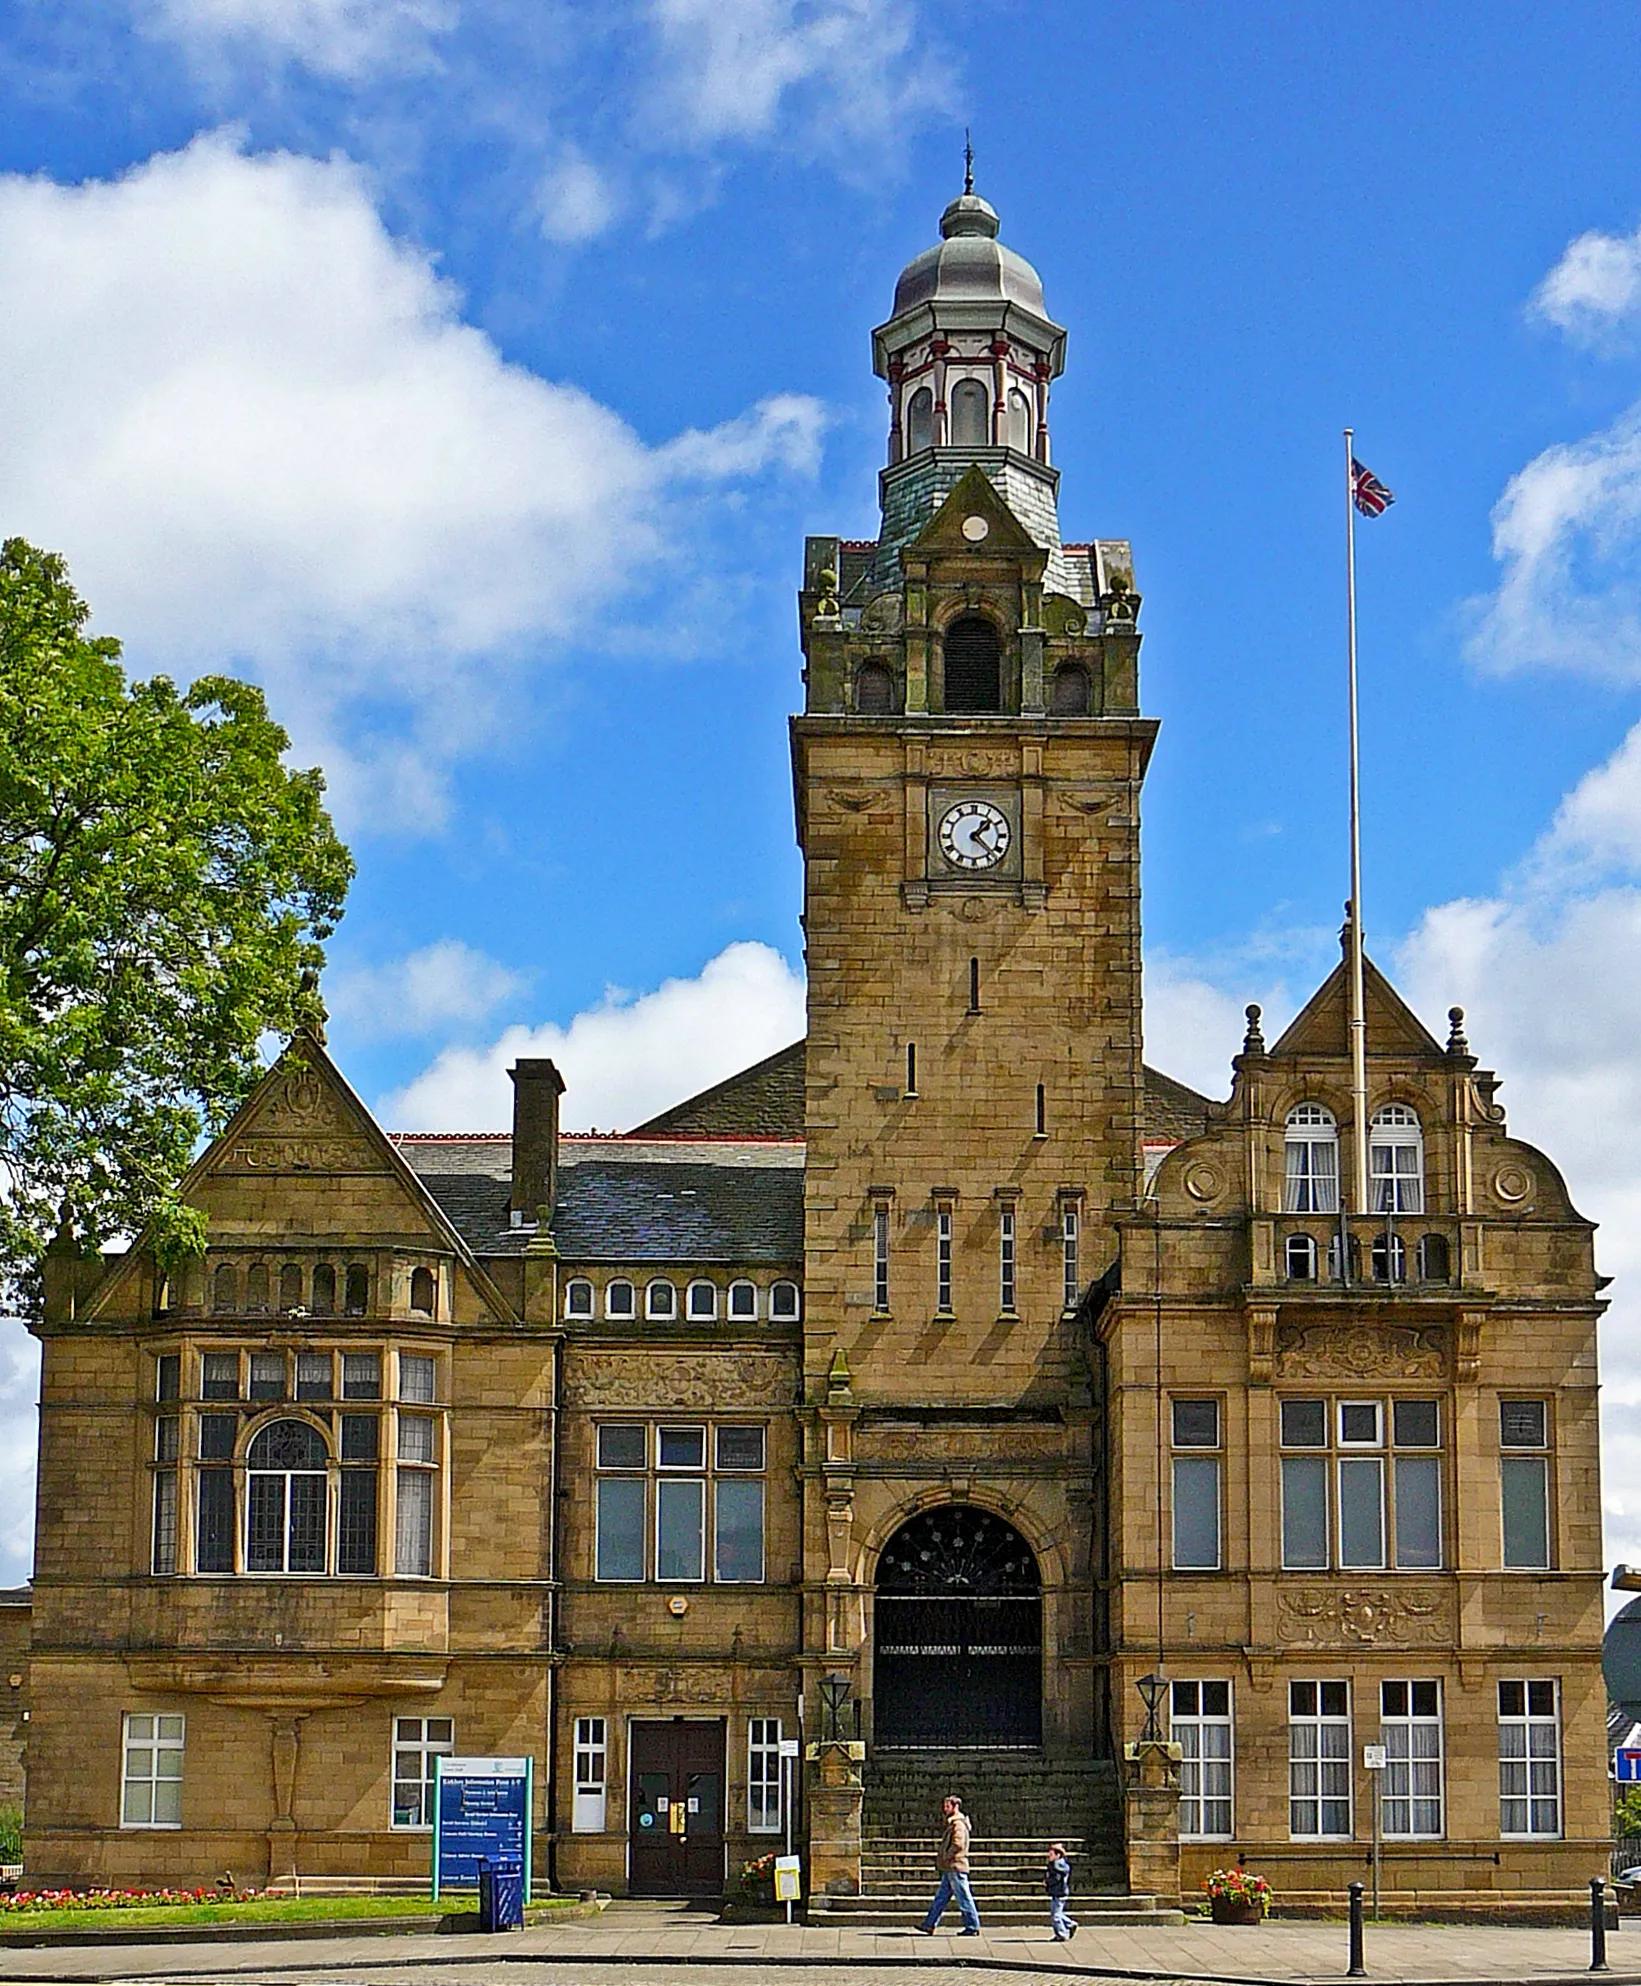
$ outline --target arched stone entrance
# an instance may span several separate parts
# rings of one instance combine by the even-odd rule
[[[943,1505],[920,1513],[891,1536],[878,1561],[875,1604],[873,1733],[878,1748],[1034,1749],[1041,1742],[1041,1585],[1036,1558],[1020,1534],[1001,1517],[970,1505]]]

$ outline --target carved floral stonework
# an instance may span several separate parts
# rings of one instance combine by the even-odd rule
[[[763,1353],[671,1354],[639,1350],[631,1353],[595,1352],[572,1354],[566,1375],[565,1398],[568,1406],[613,1407],[664,1411],[694,1411],[764,1409],[791,1406],[798,1381],[793,1360]]]
[[[1009,778],[1018,776],[1020,769],[1019,750],[968,748],[931,752],[928,764],[929,776],[934,779],[969,778]]]
[[[939,1465],[960,1458],[987,1462],[997,1454],[998,1431],[987,1428],[966,1429],[942,1426],[936,1436],[921,1428],[861,1428],[856,1435],[856,1458],[893,1462],[930,1462],[933,1457]],[[1007,1450],[1011,1456],[1057,1457],[1065,1452],[1066,1438],[1064,1427],[1016,1425],[1007,1430]]]
[[[280,1173],[307,1171],[330,1172],[385,1172],[379,1156],[362,1139],[333,1137],[252,1137],[235,1143],[225,1154],[218,1169],[225,1172]]]
[[[1440,1380],[1446,1377],[1448,1361],[1447,1333],[1439,1327],[1284,1325],[1279,1328],[1276,1361],[1277,1372],[1283,1379]]]
[[[617,1671],[617,1700],[629,1703],[653,1702],[663,1704],[722,1705],[729,1697],[729,1680],[722,1666],[704,1667],[666,1666],[657,1668],[643,1667],[623,1667]]]
[[[1277,1640],[1285,1646],[1344,1647],[1423,1647],[1449,1644],[1455,1636],[1450,1597],[1438,1588],[1386,1586],[1353,1586],[1341,1588],[1308,1587],[1281,1591],[1278,1596]]]

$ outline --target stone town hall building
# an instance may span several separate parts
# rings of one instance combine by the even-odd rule
[[[892,408],[877,541],[808,540],[799,604],[805,699],[790,729],[810,987],[807,1039],[624,1135],[561,1135],[554,1065],[518,1063],[512,1135],[394,1135],[377,1127],[315,1038],[299,1035],[186,1183],[210,1223],[207,1255],[166,1281],[142,1245],[112,1264],[49,1263],[27,1749],[30,1874],[106,1880],[422,1875],[433,1759],[441,1753],[533,1755],[539,1864],[562,1887],[709,1895],[783,1834],[781,1740],[805,1741],[796,1825],[818,1890],[849,1893],[874,1836],[927,1832],[948,1783],[967,1791],[980,1833],[1082,1836],[1085,1875],[1165,1893],[1240,1855],[1290,1898],[1360,1876],[1373,1823],[1363,1745],[1384,1743],[1385,1884],[1393,1891],[1563,1897],[1604,1864],[1605,1788],[1593,1237],[1549,1159],[1515,1139],[1455,1016],[1444,1043],[1369,969],[1370,1180],[1355,1179],[1343,968],[1269,1046],[1255,1010],[1222,1103],[1142,1066],[1138,810],[1157,727],[1141,708],[1135,567],[1125,541],[1062,542],[1047,413],[1066,338],[984,200],[965,194],[902,276],[872,352]]]

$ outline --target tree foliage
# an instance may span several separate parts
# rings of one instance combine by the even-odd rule
[[[255,687],[224,676],[205,676],[183,691],[164,678],[128,683],[115,639],[86,636],[87,612],[61,559],[13,538],[0,547],[0,1275],[27,1304],[44,1249],[63,1223],[88,1249],[150,1225],[164,1254],[199,1246],[200,1226],[175,1194],[203,1134],[217,1131],[262,1071],[258,1042],[308,1018],[325,939],[336,925],[354,868],[322,805],[323,776],[281,764],[288,740]]]

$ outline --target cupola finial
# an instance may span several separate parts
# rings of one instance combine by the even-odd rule
[[[974,191],[973,164],[974,155],[969,128],[965,126],[965,178],[964,191],[965,195],[972,195]]]

